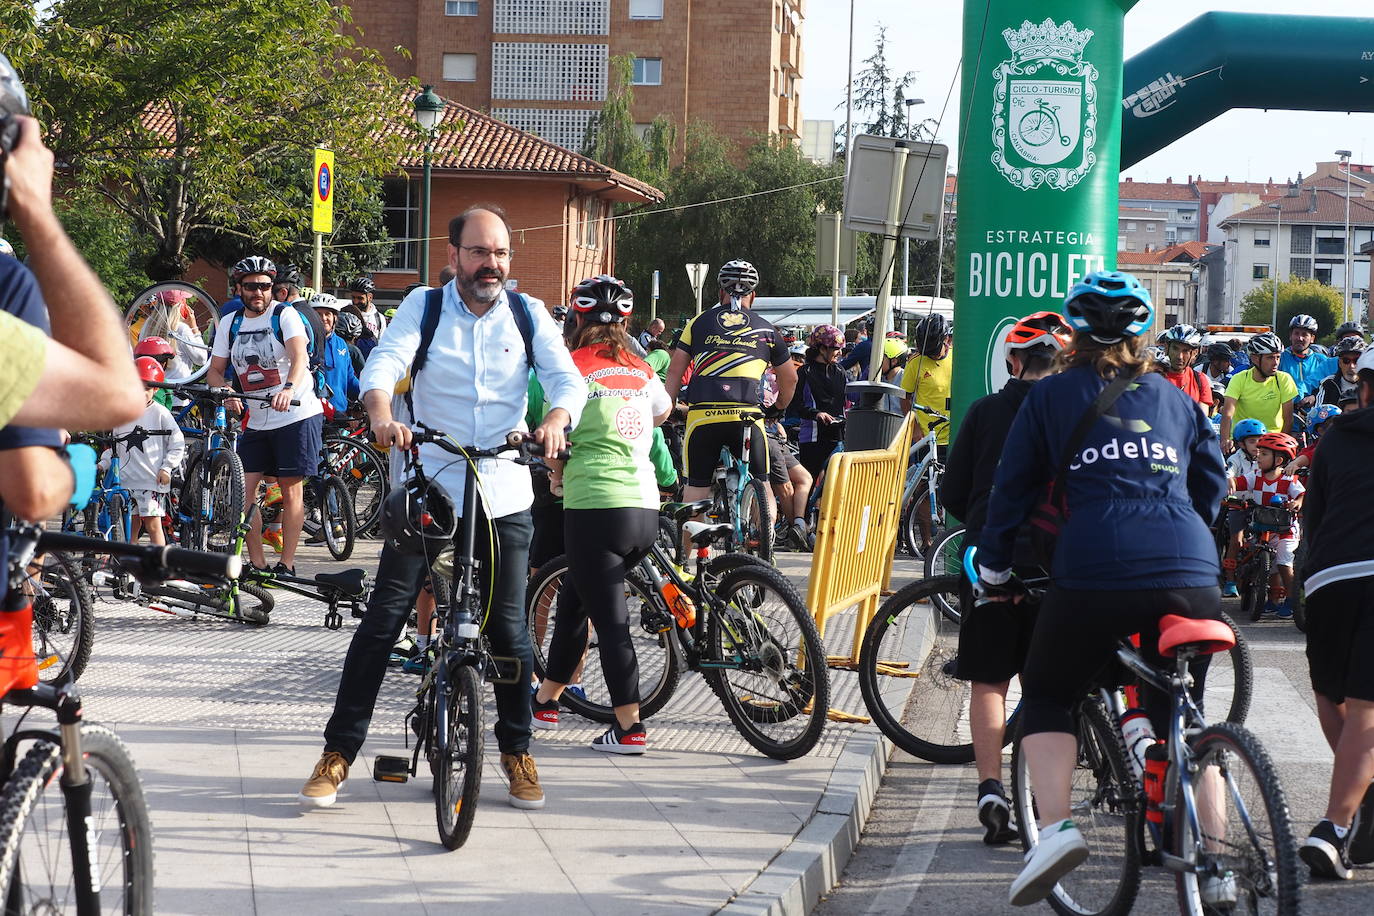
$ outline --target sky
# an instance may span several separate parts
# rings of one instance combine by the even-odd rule
[[[1183,180],[1200,174],[1211,180],[1280,180],[1311,172],[1316,161],[1332,161],[1336,148],[1352,149],[1356,162],[1374,161],[1374,113],[1346,113],[1232,110],[1122,173],[1139,181]],[[854,70],[862,71],[861,61],[871,54],[878,23],[888,26],[888,64],[894,72],[915,71],[916,81],[908,95],[926,100],[916,111],[921,118],[938,118],[950,94],[938,140],[953,147],[958,115],[958,83],[955,78],[961,49],[962,4],[930,0],[854,0]],[[803,81],[800,88],[803,119],[844,120],[849,0],[807,0],[803,28]],[[1211,0],[1204,6],[1179,0],[1141,0],[1125,18],[1124,49],[1126,59],[1172,33],[1205,10],[1291,14],[1299,9],[1291,0]],[[1374,4],[1352,0],[1310,0],[1301,7],[1303,14],[1358,17],[1374,16]]]

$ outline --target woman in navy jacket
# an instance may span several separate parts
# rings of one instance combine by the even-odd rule
[[[1088,432],[1061,482],[1070,514],[1061,531],[1052,564],[1053,584],[1042,602],[1022,681],[1025,752],[1042,820],[1040,839],[1011,888],[1011,903],[1022,906],[1044,898],[1061,877],[1088,857],[1088,848],[1068,815],[1070,782],[1077,756],[1073,708],[1111,657],[1118,639],[1140,631],[1143,646],[1153,647],[1161,616],[1216,617],[1220,611],[1217,555],[1209,528],[1227,488],[1221,456],[1214,430],[1195,404],[1141,359],[1141,333],[1152,326],[1154,313],[1149,294],[1132,275],[1114,271],[1091,273],[1072,288],[1063,311],[1076,336],[1059,358],[1065,370],[1033,386],[1014,422],[997,472],[978,551],[979,589],[987,600],[1017,600],[1010,570],[1016,534],[1056,472],[1071,434],[1098,395],[1119,372],[1138,376]]]

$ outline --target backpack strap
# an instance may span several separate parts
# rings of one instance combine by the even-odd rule
[[[510,292],[508,296],[517,326],[523,339],[527,360],[527,367],[532,370],[536,367],[533,349],[533,321],[527,297],[523,294],[516,292]]]
[[[1051,487],[1061,484],[1072,460],[1082,446],[1088,433],[1096,423],[1113,405],[1130,384],[1136,380],[1137,376],[1126,372],[1118,372],[1111,382],[1101,391],[1083,414],[1067,441],[1054,477],[1051,482]]]
[[[415,355],[412,360],[410,372],[410,385],[403,396],[413,420],[414,414],[412,395],[418,374],[427,362],[428,351],[436,333],[442,310],[443,288],[439,287],[426,290],[424,309],[420,326],[420,338]]]

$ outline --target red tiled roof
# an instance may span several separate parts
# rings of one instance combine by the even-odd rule
[[[1344,195],[1322,189],[1310,189],[1304,186],[1296,197],[1281,196],[1274,201],[1280,204],[1284,222],[1341,224],[1345,223],[1346,201]],[[1237,222],[1266,223],[1277,221],[1277,212],[1266,203],[1228,216],[1222,224]],[[1350,199],[1350,220],[1365,225],[1374,224],[1374,205],[1357,196]],[[1311,208],[1314,194],[1316,198],[1316,209]]]
[[[583,155],[570,151],[459,103],[445,99],[446,107],[431,144],[431,164],[435,170],[473,174],[527,175],[532,177],[559,178],[574,183],[596,186],[609,199],[627,202],[661,202],[665,196],[662,191]],[[388,120],[376,131],[379,137],[402,135],[411,140],[398,165],[416,171],[423,167],[424,143],[413,130],[413,102],[419,91],[407,89],[396,112],[399,117]],[[173,135],[175,124],[169,109],[162,105],[145,110],[144,124],[151,132]]]
[[[1147,219],[1164,220],[1168,218],[1168,213],[1164,211],[1157,211],[1145,208],[1134,208],[1122,206],[1119,210],[1119,219]]]
[[[1158,262],[1156,258],[1157,252],[1143,252],[1119,251],[1117,254],[1118,265],[1132,264],[1139,265],[1157,264]]]
[[[1141,200],[1195,200],[1199,197],[1196,190],[1191,184],[1166,182],[1161,183],[1151,182],[1121,181],[1119,185],[1119,195],[1120,199]]]
[[[1200,194],[1252,193],[1263,194],[1281,193],[1285,183],[1277,182],[1221,181],[1209,181],[1199,180],[1194,184]]]
[[[1315,187],[1326,189],[1339,189],[1343,191],[1346,185],[1345,173],[1343,171],[1338,174],[1305,179],[1302,184],[1303,188]],[[1367,187],[1371,181],[1371,176],[1352,172],[1350,176],[1352,189]]]
[[[665,196],[662,191],[585,156],[558,146],[467,106],[445,98],[446,107],[431,144],[431,163],[435,170],[491,174],[534,173],[546,177],[561,177],[577,183],[606,184],[610,199],[661,202]],[[403,134],[413,138],[402,158],[401,167],[412,169],[423,168],[424,142],[408,130],[406,122],[391,121],[381,130],[383,135]],[[418,90],[406,91],[401,109],[409,116]]]
[[[1201,241],[1194,240],[1144,252],[1118,251],[1118,263],[1130,263],[1139,265],[1177,263],[1189,262],[1198,260],[1211,248],[1215,248]]]

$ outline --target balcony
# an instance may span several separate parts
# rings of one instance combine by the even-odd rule
[[[794,73],[801,74],[801,56],[799,35],[795,32],[785,30],[780,37],[780,65],[784,71],[790,70]]]

